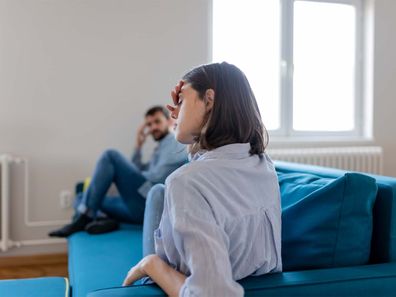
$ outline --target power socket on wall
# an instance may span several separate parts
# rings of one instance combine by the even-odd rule
[[[59,194],[59,200],[60,206],[62,209],[66,209],[71,208],[72,204],[72,194],[70,191],[66,190],[62,190]]]

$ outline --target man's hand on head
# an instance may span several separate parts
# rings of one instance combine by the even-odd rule
[[[147,127],[146,123],[142,123],[144,124],[140,125],[137,131],[136,140],[136,148],[139,149],[142,147],[146,140],[149,133],[146,131]]]

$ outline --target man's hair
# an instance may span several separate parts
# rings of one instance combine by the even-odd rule
[[[263,124],[258,106],[255,97],[247,79],[243,72],[235,66],[225,62],[202,65],[188,72],[183,78],[186,83],[190,83],[192,88],[197,91],[200,99],[205,101],[205,94],[208,89],[213,89],[215,93],[214,103],[213,108],[204,120],[201,133],[196,139],[192,147],[192,152],[202,149],[211,150],[224,145],[235,143],[250,143],[251,146],[250,153],[260,155],[264,152],[268,142],[268,134]]]
[[[150,116],[152,116],[158,112],[160,112],[167,118],[165,119],[170,119],[170,114],[168,110],[163,106],[157,105],[159,106],[154,106],[147,110],[145,116],[145,117]]]

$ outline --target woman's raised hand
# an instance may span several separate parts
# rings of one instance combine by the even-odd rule
[[[179,99],[179,95],[181,91],[182,86],[184,85],[184,81],[182,79],[175,87],[171,92],[172,102],[173,100],[173,106],[171,105],[167,105],[168,110],[172,113],[174,111],[175,111],[177,104],[178,106]]]
[[[181,91],[182,86],[184,85],[184,81],[182,80],[175,86],[174,90],[172,90],[171,94],[173,101],[174,105],[177,105],[179,101],[179,95]]]

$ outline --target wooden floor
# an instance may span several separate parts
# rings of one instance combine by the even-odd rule
[[[67,264],[67,254],[53,254],[49,255],[22,256],[14,257],[0,257],[0,279],[8,279],[29,278],[49,276],[57,276],[68,277]]]

